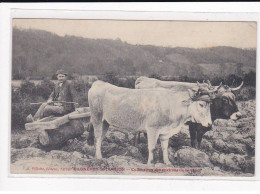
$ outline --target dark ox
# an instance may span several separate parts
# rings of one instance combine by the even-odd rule
[[[242,115],[239,111],[236,104],[235,100],[235,96],[233,92],[238,90],[242,87],[243,83],[242,81],[241,85],[235,88],[231,88],[226,85],[220,85],[213,98],[210,106],[211,118],[213,123],[217,119],[230,119],[235,120],[240,119]],[[139,89],[148,88],[166,88],[171,90],[175,92],[181,91],[189,89],[200,89],[203,94],[203,92],[207,93],[207,89],[218,87],[216,86],[211,86],[210,82],[201,84],[197,83],[180,82],[172,81],[163,81],[152,78],[141,77],[136,80],[135,84],[135,88]],[[191,141],[191,146],[196,148],[200,148],[201,143],[203,135],[208,131],[212,129],[212,127],[203,127],[200,123],[188,122]],[[140,138],[140,134],[137,134],[136,143],[138,143]]]
[[[94,130],[96,153],[96,158],[98,159],[102,158],[101,149],[101,144],[104,137],[109,128],[113,128],[127,132],[132,132],[143,131],[147,133],[148,147],[148,160],[147,164],[151,164],[153,160],[153,151],[159,138],[163,152],[163,161],[167,164],[171,164],[168,157],[168,142],[170,137],[178,133],[186,122],[194,122],[201,123],[202,126],[207,127],[211,126],[212,124],[210,112],[210,100],[209,95],[192,95],[196,93],[190,90],[175,92],[163,88],[147,89],[131,89],[118,87],[101,81],[95,81],[88,93],[89,104],[91,113],[91,120]]]

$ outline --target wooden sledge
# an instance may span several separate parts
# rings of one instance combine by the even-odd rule
[[[90,118],[90,111],[89,107],[82,107],[84,108],[79,108],[75,111],[66,115],[59,117],[50,116],[34,122],[25,124],[25,129],[28,130],[36,130],[39,132],[39,136],[38,136],[40,144],[44,146],[58,146],[64,143],[68,140],[79,136],[83,134],[84,132],[84,127],[83,122],[89,122]]]

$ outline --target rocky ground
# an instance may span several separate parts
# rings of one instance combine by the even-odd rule
[[[256,107],[255,100],[237,102],[239,109],[243,114],[243,118],[235,122],[230,120],[216,120],[212,130],[206,133],[202,142],[200,151],[190,147],[189,131],[185,128],[178,134],[171,138],[169,144],[169,157],[172,164],[167,166],[162,163],[162,153],[159,142],[154,152],[155,156],[154,164],[147,167],[146,163],[148,155],[147,143],[145,137],[141,134],[141,142],[138,146],[134,147],[134,135],[129,135],[128,140],[123,133],[116,131],[112,131],[108,132],[102,144],[102,149],[103,159],[98,160],[94,159],[95,147],[87,144],[88,131],[87,131],[80,137],[70,140],[60,148],[55,150],[45,150],[38,142],[38,135],[36,131],[24,131],[17,133],[12,133],[11,144],[11,173],[21,174],[25,173],[36,174],[108,174],[151,175],[167,175],[212,176],[253,176],[255,163],[255,115]]]

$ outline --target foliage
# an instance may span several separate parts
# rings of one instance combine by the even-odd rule
[[[13,79],[23,79],[29,76],[40,76],[44,75],[56,80],[56,76],[52,74],[58,69],[62,68],[70,74],[75,73],[82,75],[101,75],[107,72],[112,71],[121,76],[158,74],[163,76],[167,75],[196,77],[209,76],[213,73],[216,73],[216,76],[223,76],[218,67],[219,66],[229,74],[233,73],[238,74],[243,70],[251,70],[255,71],[256,67],[256,49],[242,49],[230,47],[217,47],[197,49],[185,48],[177,48],[150,46],[131,45],[121,41],[100,39],[96,40],[72,36],[66,36],[62,37],[52,33],[40,30],[25,30],[13,28],[13,46],[12,65],[13,63],[12,73]],[[238,66],[230,69],[225,67],[232,67],[232,63]],[[244,65],[239,71],[240,64]],[[208,67],[203,67],[204,63]]]
[[[255,99],[256,95],[256,88],[251,86],[245,86],[243,87],[239,90],[235,92],[234,92],[236,96],[236,100],[241,101],[245,101],[253,99]]]
[[[80,78],[81,77],[76,77],[73,81],[72,79],[71,85],[73,89],[74,90],[75,90],[76,95],[74,95],[74,101],[78,103],[80,107],[87,107],[88,105],[88,90],[89,90],[91,86],[87,81]]]
[[[12,88],[12,92],[11,119],[11,124],[12,130],[17,130],[24,129],[24,126],[26,122],[26,119],[27,115],[31,114],[35,114],[39,106],[35,105],[30,105],[31,102],[41,102],[43,99],[41,95],[37,95],[37,87],[32,83],[27,81],[23,83],[22,83],[20,88]]]
[[[162,78],[159,74],[155,73],[154,73],[150,75],[149,78],[153,78],[157,79],[162,80]],[[166,80],[165,79],[165,81],[166,81]]]
[[[99,77],[99,79],[112,84],[120,87],[133,88],[135,88],[135,80],[137,80],[133,77],[125,77],[121,78],[114,72],[110,72],[112,71],[105,73],[104,75]]]
[[[42,97],[44,99],[48,99],[48,98],[54,87],[54,83],[48,80],[46,80],[42,81],[39,85],[36,86],[37,94],[38,95]]]

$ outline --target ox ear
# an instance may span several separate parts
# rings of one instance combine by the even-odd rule
[[[183,100],[182,103],[184,106],[190,106],[191,102],[191,100]]]
[[[194,97],[195,91],[194,91],[190,89],[188,89],[189,97],[192,98]]]

